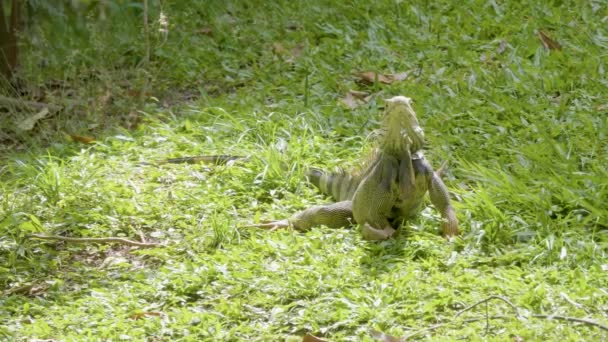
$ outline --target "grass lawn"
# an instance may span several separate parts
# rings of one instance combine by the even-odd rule
[[[0,156],[0,340],[299,341],[309,333],[329,341],[373,341],[379,333],[422,340],[601,341],[608,339],[608,83],[608,3],[601,1],[415,1],[341,2],[314,0],[306,1],[189,1],[160,3],[167,23],[159,22],[160,4],[151,1],[151,62],[141,63],[145,48],[141,24],[141,4],[118,0],[106,19],[65,23],[57,16],[32,26],[22,40],[22,78],[47,94],[46,101],[76,106],[38,121],[33,129],[20,133],[17,127],[26,114],[9,111],[1,124],[6,136]],[[411,96],[428,141],[425,154],[435,168],[448,161],[447,183],[464,234],[449,243],[438,234],[441,219],[430,203],[416,219],[403,225],[394,239],[377,243],[363,240],[357,228],[332,230],[321,226],[308,232],[241,228],[250,223],[285,218],[302,209],[330,201],[303,180],[307,167],[355,168],[370,147],[370,134],[378,126],[384,99],[397,95]],[[77,244],[33,239],[31,233],[91,238],[114,236],[161,243],[161,247],[141,248],[117,244]],[[222,165],[200,164],[143,164],[168,158],[219,154],[250,156],[247,160]],[[65,134],[95,137],[94,143],[84,144],[69,140]],[[351,89],[368,93],[367,101],[345,99]],[[380,74],[365,83],[358,74],[368,70]],[[408,78],[383,82],[382,76],[406,73]]]

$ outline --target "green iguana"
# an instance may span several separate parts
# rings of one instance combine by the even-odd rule
[[[423,131],[419,124],[409,98],[401,96],[388,99],[376,147],[360,171],[349,174],[342,171],[328,172],[312,168],[307,174],[310,181],[324,193],[333,197],[338,202],[331,204],[311,207],[294,215],[289,219],[254,225],[249,227],[274,228],[284,228],[290,225],[299,230],[307,230],[314,226],[323,225],[333,228],[345,227],[355,223],[361,225],[364,238],[372,240],[388,239],[395,231],[393,225],[413,217],[420,211],[425,193],[429,192],[431,201],[443,217],[442,231],[445,236],[458,235],[458,222],[451,204],[448,191],[440,177],[433,169],[423,156],[422,149],[425,141]]]

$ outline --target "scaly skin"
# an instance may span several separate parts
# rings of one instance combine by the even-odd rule
[[[442,234],[447,237],[454,236],[459,234],[458,222],[453,207],[451,206],[449,193],[447,188],[441,179],[438,173],[435,172],[429,163],[424,157],[420,151],[412,159],[415,177],[415,183],[413,192],[403,194],[396,202],[391,215],[394,221],[402,221],[414,218],[419,212],[422,206],[425,194],[429,193],[431,202],[442,216]]]
[[[394,230],[391,226],[388,220],[391,210],[400,194],[399,183],[398,184],[400,167],[398,161],[394,156],[379,150],[374,159],[374,164],[370,166],[362,179],[355,192],[352,202],[353,216],[356,222],[361,225],[362,233],[365,238],[370,240],[385,239],[393,234]]]
[[[388,239],[395,231],[391,224],[414,217],[420,210],[425,194],[429,192],[431,201],[443,217],[442,231],[445,236],[458,235],[458,223],[453,209],[451,205],[447,188],[423,156],[421,150],[424,143],[424,134],[419,124],[409,98],[398,96],[388,100],[379,135],[377,146],[362,171],[350,174],[341,172],[328,173],[314,168],[308,172],[308,177],[322,192],[335,198],[338,202],[332,204],[312,207],[294,215],[289,219],[251,226],[276,229],[291,226],[299,230],[307,230],[314,226],[325,225],[332,228],[345,227],[355,223],[361,225],[363,237],[372,240]]]

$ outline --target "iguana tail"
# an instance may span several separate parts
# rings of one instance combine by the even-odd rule
[[[341,170],[334,172],[329,172],[316,168],[314,168],[307,171],[307,176],[310,182],[316,186],[321,192],[332,197],[338,202],[348,200],[352,200],[354,194],[360,182],[359,177],[354,177],[347,173]]]

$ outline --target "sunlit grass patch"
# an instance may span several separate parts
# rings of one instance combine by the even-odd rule
[[[21,138],[26,149],[3,154],[0,170],[0,339],[300,340],[307,332],[332,340],[371,340],[371,330],[423,339],[506,340],[602,340],[606,333],[585,323],[533,318],[534,314],[587,318],[606,324],[608,182],[606,169],[608,150],[605,87],[606,6],[598,2],[568,4],[568,9],[543,2],[503,3],[468,1],[457,6],[449,2],[299,3],[261,2],[247,3],[198,2],[167,4],[162,8],[171,24],[167,42],[155,44],[151,63],[145,71],[135,64],[141,51],[139,25],[97,35],[62,67],[58,64],[74,41],[32,52],[25,70],[39,78],[70,80],[83,70],[91,71],[70,86],[91,110],[76,121],[77,111],[46,119]],[[395,239],[377,243],[364,242],[357,228],[331,230],[320,227],[305,233],[289,230],[270,231],[242,227],[259,221],[286,218],[301,209],[330,201],[303,180],[308,167],[358,167],[380,118],[382,99],[400,94],[411,97],[429,142],[424,153],[435,168],[448,161],[446,181],[464,234],[451,243],[438,236],[439,216],[430,205],[416,219],[403,225]],[[164,247],[143,249],[117,245],[73,244],[30,239],[32,232],[75,237],[115,236],[162,243]],[[220,154],[249,157],[224,164],[157,164],[168,158]],[[408,79],[388,84],[363,83],[355,74],[365,71],[390,74],[412,71]],[[349,90],[367,91],[372,97],[351,110],[339,102]],[[93,109],[110,91],[112,108],[97,122]],[[491,300],[455,317],[461,310],[494,295],[514,303],[522,316],[517,318],[506,301]],[[95,134],[95,143],[79,144],[64,136],[90,132]],[[150,94],[133,101],[130,87],[138,91],[149,76]],[[561,50],[544,48],[538,30],[560,43]],[[132,114],[139,124],[124,129],[112,124]],[[48,54],[48,74],[35,65],[42,53]],[[116,48],[95,54],[105,41]],[[112,82],[124,74],[128,84]],[[485,316],[503,316],[486,323]]]

